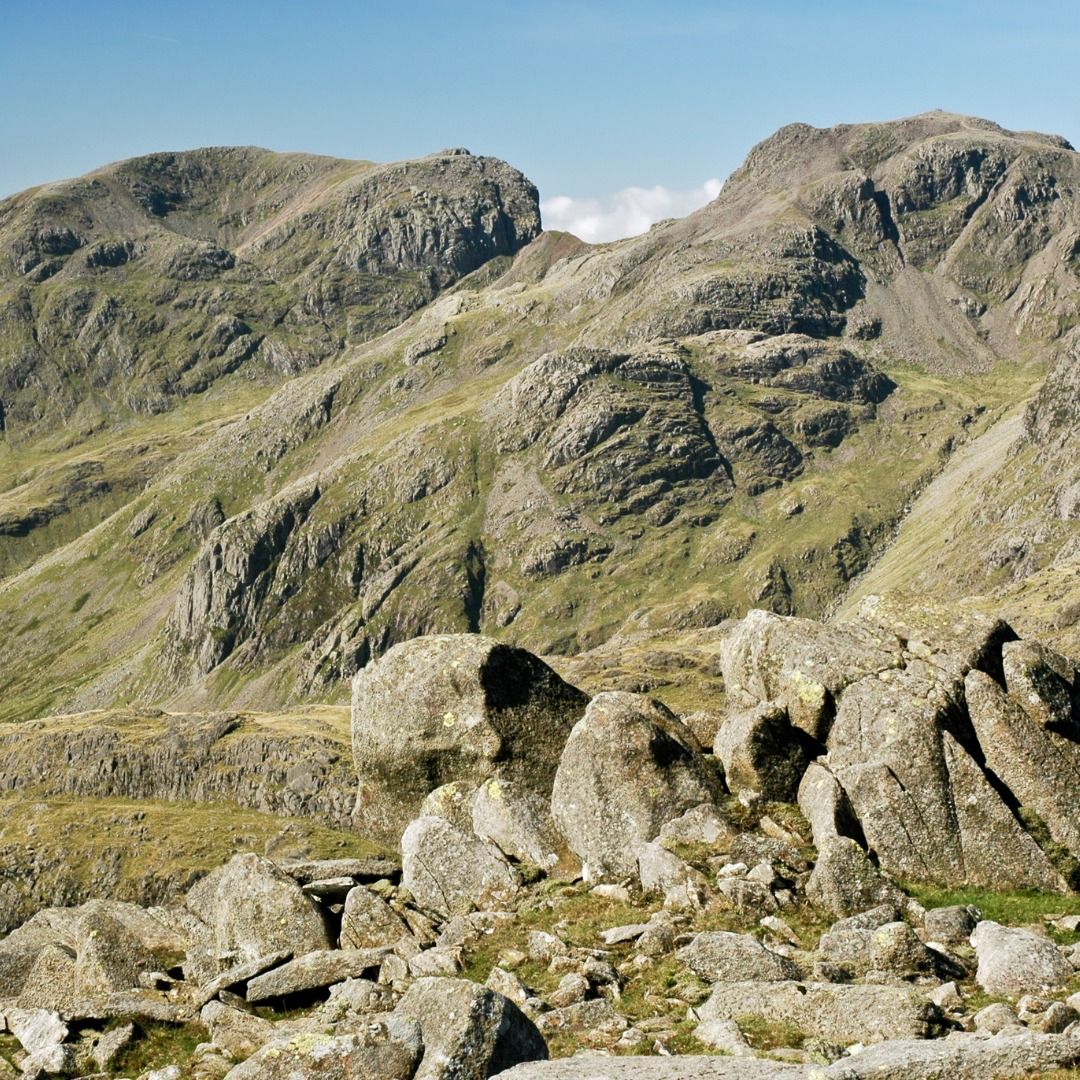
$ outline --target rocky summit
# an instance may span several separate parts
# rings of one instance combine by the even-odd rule
[[[457,149],[388,165],[234,147],[149,155],[0,201],[0,1077],[148,1080],[565,1080],[966,1080],[1073,1075],[1080,1054],[1080,157],[1066,140],[938,111],[889,123],[784,128],[753,149],[710,205],[630,239],[594,245],[542,228],[538,190],[510,164]]]

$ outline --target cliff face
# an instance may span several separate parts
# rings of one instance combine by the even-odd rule
[[[1078,156],[1061,140],[943,113],[903,121],[820,130],[794,124],[757,146],[709,207],[632,239],[593,247],[539,230],[535,189],[508,165],[455,152],[387,167],[239,150],[152,156],[7,200],[0,223],[11,253],[4,290],[25,315],[0,324],[29,343],[0,353],[14,389],[3,392],[9,482],[0,496],[0,649],[9,718],[137,700],[184,708],[265,707],[340,694],[344,679],[396,642],[424,633],[480,629],[549,653],[574,654],[633,626],[689,630],[760,605],[781,613],[826,614],[895,548],[897,582],[941,593],[989,591],[1063,565],[1075,536],[1070,445],[1077,308]],[[1044,362],[1056,364],[1009,459],[1010,478],[980,467],[985,488],[954,484],[946,516],[907,547],[895,530],[922,489],[961,464],[960,448],[1013,446],[1013,440],[977,443],[1040,385]],[[147,358],[117,366],[71,344],[91,323],[38,316],[78,294],[87,312],[122,302],[133,288],[156,330],[132,330]],[[182,339],[188,352],[174,364],[165,342]],[[213,337],[223,351],[193,357]]]

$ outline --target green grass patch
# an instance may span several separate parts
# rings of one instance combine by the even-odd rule
[[[756,1014],[744,1014],[736,1017],[736,1023],[749,1045],[757,1051],[768,1051],[783,1048],[801,1048],[808,1037],[799,1027],[789,1021],[771,1020]]]
[[[117,1076],[129,1075],[136,1076],[149,1070],[175,1064],[180,1068],[182,1075],[190,1075],[190,1068],[194,1051],[200,1043],[209,1041],[209,1032],[199,1024],[191,1023],[181,1025],[139,1020],[135,1037],[119,1056],[113,1067]]]
[[[1068,896],[1057,893],[1034,891],[999,892],[969,887],[953,889],[942,889],[931,886],[908,884],[904,889],[927,909],[960,905],[972,905],[979,909],[984,919],[1010,926],[1041,924],[1047,916],[1080,914],[1080,896]]]

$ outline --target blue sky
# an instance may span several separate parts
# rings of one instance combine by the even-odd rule
[[[620,197],[649,216],[703,201],[757,140],[795,119],[820,125],[897,117],[937,107],[989,117],[1008,127],[1054,131],[1080,143],[1080,95],[1076,90],[1080,13],[1078,0],[883,2],[872,0],[669,0],[658,2],[431,0],[412,2],[81,0],[0,0],[0,195],[152,150],[238,143],[389,161],[457,145],[508,159],[536,181],[550,208],[619,216]]]

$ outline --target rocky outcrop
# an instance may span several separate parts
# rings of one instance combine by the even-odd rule
[[[636,872],[638,847],[657,837],[663,825],[700,803],[716,798],[721,784],[701,755],[696,739],[670,711],[655,701],[636,695],[609,691],[594,698],[571,733],[559,764],[552,794],[552,816],[567,845],[582,862],[586,879],[618,878]]]
[[[587,699],[531,654],[482,637],[446,635],[418,639],[400,645],[357,675],[353,685],[353,752],[360,783],[356,806],[356,820],[367,833],[394,842],[430,792],[448,782],[505,779],[547,798],[565,742]]]
[[[1070,820],[1061,799],[1071,785],[1073,752],[1070,684],[1018,642],[1008,625],[971,613],[954,613],[927,603],[870,597],[851,622],[825,626],[753,611],[727,638],[721,652],[732,708],[744,709],[756,699],[762,712],[734,714],[732,733],[749,723],[738,716],[767,716],[771,701],[783,702],[794,723],[823,742],[826,754],[804,774],[798,794],[822,854],[812,889],[823,906],[838,913],[880,894],[877,869],[858,852],[859,843],[881,868],[898,877],[944,884],[963,880],[993,888],[1065,889],[1065,879],[1029,831],[1021,809],[1047,816],[1055,840],[1071,847]],[[731,737],[727,747],[722,726],[717,746],[736,765],[735,750],[747,757],[751,743]],[[1001,688],[1007,655],[1017,689],[1013,700]],[[788,756],[775,753],[777,779],[790,786]],[[1054,709],[1065,731],[1046,732],[1039,721]],[[1036,693],[1029,671],[1045,672]],[[1047,770],[1056,781],[1040,783]],[[787,751],[781,738],[769,743]]]

